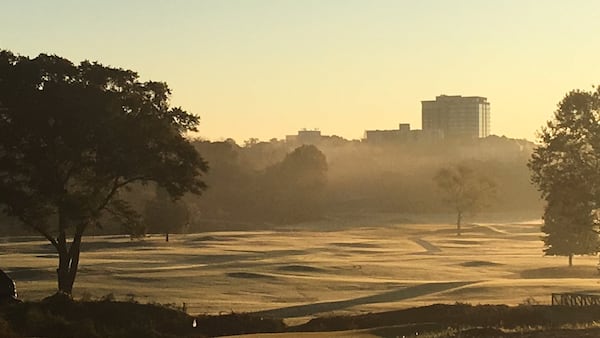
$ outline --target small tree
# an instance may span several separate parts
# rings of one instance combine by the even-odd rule
[[[491,198],[495,197],[496,193],[496,184],[492,179],[486,176],[470,167],[463,164],[440,169],[434,177],[435,182],[444,195],[444,201],[456,211],[457,215],[456,225],[457,227],[457,235],[461,236],[461,225],[465,213],[473,213],[488,205]]]
[[[52,245],[58,254],[57,280],[59,292],[71,294],[78,268],[82,238],[88,228],[99,224],[106,212],[126,218],[133,214],[127,202],[119,197],[119,191],[126,189],[136,182],[144,183],[154,182],[165,189],[170,196],[177,197],[189,192],[198,194],[206,187],[200,177],[207,169],[207,165],[184,136],[187,132],[196,130],[200,118],[177,108],[171,108],[169,102],[170,90],[164,82],[139,82],[137,73],[86,61],[77,66],[64,58],[42,54],[32,59],[15,55],[7,51],[0,51],[0,203],[9,214],[17,217],[26,225],[43,235]]]
[[[148,226],[149,230],[165,233],[165,241],[169,243],[169,233],[175,232],[179,230],[189,223],[189,210],[183,201],[179,200],[173,200],[170,196],[167,191],[157,186],[156,193],[156,197],[146,203],[144,215],[144,221]]]
[[[596,254],[600,248],[596,212],[599,207],[600,197],[600,93],[597,88],[594,92],[572,91],[560,102],[552,120],[540,132],[538,145],[535,149],[528,164],[531,171],[532,182],[537,186],[546,202],[542,230],[545,234],[544,239],[544,251],[546,255],[554,255],[567,256],[571,267],[573,255]]]

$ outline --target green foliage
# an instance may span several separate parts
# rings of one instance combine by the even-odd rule
[[[567,255],[571,266],[573,255],[596,254],[600,248],[600,241],[598,237],[598,220],[596,211],[599,207],[600,197],[600,93],[598,89],[592,92],[572,91],[560,102],[552,120],[540,131],[539,146],[535,148],[528,165],[531,171],[532,181],[536,184],[547,203],[544,213],[544,225],[541,230],[546,234],[543,239],[545,245],[544,252],[548,255]]]
[[[139,82],[136,72],[85,61],[78,65],[58,56],[42,54],[33,59],[15,55],[8,51],[0,51],[0,203],[6,212],[41,234],[54,246],[59,256],[58,278],[59,290],[70,294],[76,274],[82,236],[88,227],[101,224],[104,214],[109,213],[128,220],[135,219],[135,215],[124,200],[119,198],[119,193],[135,182],[154,182],[166,190],[172,197],[178,197],[187,192],[198,194],[206,187],[200,176],[207,170],[207,165],[184,136],[188,131],[196,131],[199,117],[169,106],[170,89],[162,82]]]
[[[550,194],[548,203],[544,215],[544,223],[541,230],[546,234],[543,239],[545,245],[544,249],[545,255],[564,255],[568,256],[590,254],[598,252],[600,243],[598,237],[598,230],[596,217],[589,202],[578,199],[568,199],[563,196],[558,197],[554,194]]]

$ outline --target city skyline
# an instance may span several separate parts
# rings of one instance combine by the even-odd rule
[[[239,143],[253,137],[263,140],[281,138],[298,130],[319,128],[325,134],[360,140],[365,130],[390,129],[402,121],[421,129],[421,101],[441,95],[484,96],[492,103],[491,134],[535,141],[535,134],[552,116],[558,102],[572,89],[588,90],[600,82],[600,68],[595,65],[600,46],[591,42],[600,28],[600,3],[590,0],[567,3],[560,1],[509,0],[500,2],[464,1],[320,1],[265,0],[245,1],[143,1],[84,3],[58,0],[51,3],[40,1],[6,3],[1,14],[0,48],[33,58],[40,53],[56,54],[77,63],[84,60],[94,60],[107,65],[131,69],[139,73],[141,78],[167,82],[173,92],[172,103],[202,117],[198,136],[213,140],[233,138]]]

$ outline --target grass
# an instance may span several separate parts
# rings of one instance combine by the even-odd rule
[[[597,257],[575,257],[575,267],[568,268],[566,257],[543,257],[538,224],[518,223],[466,225],[462,236],[457,237],[451,224],[411,224],[375,217],[371,220],[353,221],[351,227],[337,227],[325,232],[326,224],[300,226],[269,231],[210,232],[201,234],[173,235],[168,243],[159,235],[139,241],[130,241],[127,236],[84,237],[80,269],[75,285],[74,298],[92,300],[110,294],[117,300],[134,300],[140,303],[160,303],[186,309],[189,314],[242,313],[260,311],[282,317],[291,325],[304,323],[312,318],[337,315],[356,315],[443,303],[500,304],[517,305],[529,300],[542,305],[549,304],[552,292],[591,292],[597,289],[600,281],[596,267]],[[0,243],[0,254],[3,269],[15,279],[20,297],[27,301],[38,301],[56,291],[55,271],[57,259],[49,243],[33,238],[4,238]]]

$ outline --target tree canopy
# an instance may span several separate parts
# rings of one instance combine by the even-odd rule
[[[141,82],[136,72],[85,61],[77,65],[60,56],[41,54],[34,58],[18,56],[8,51],[0,51],[0,203],[8,214],[15,216],[23,223],[43,235],[54,247],[59,255],[58,278],[58,290],[70,295],[78,267],[80,246],[83,234],[89,226],[101,225],[103,214],[109,213],[127,218],[135,215],[127,203],[119,197],[119,192],[135,182],[154,182],[167,191],[172,198],[177,198],[188,192],[198,194],[205,188],[201,175],[207,170],[207,164],[185,137],[186,132],[196,131],[200,118],[177,107],[171,107],[169,101],[170,91],[166,83],[153,81]]]
[[[461,225],[464,214],[469,212],[471,213],[479,211],[483,207],[485,207],[496,194],[496,183],[489,177],[467,165],[463,164],[459,164],[454,166],[440,169],[435,175],[434,180],[444,195],[444,201],[456,211],[457,215],[457,219],[456,223],[457,229],[457,235],[461,235]]]
[[[286,155],[283,161],[267,168],[264,177],[270,181],[264,185],[267,194],[264,207],[271,209],[277,220],[287,222],[319,218],[322,214],[323,193],[327,183],[327,172],[328,168],[326,156],[315,145],[302,145]]]
[[[559,103],[553,119],[548,122],[546,127],[542,128],[539,137],[539,145],[535,148],[528,165],[531,171],[532,182],[537,186],[546,202],[542,231],[546,234],[543,239],[545,246],[544,251],[546,255],[554,255],[569,256],[569,265],[571,265],[573,255],[596,254],[600,247],[597,211],[600,200],[600,90],[591,91],[572,91]]]

